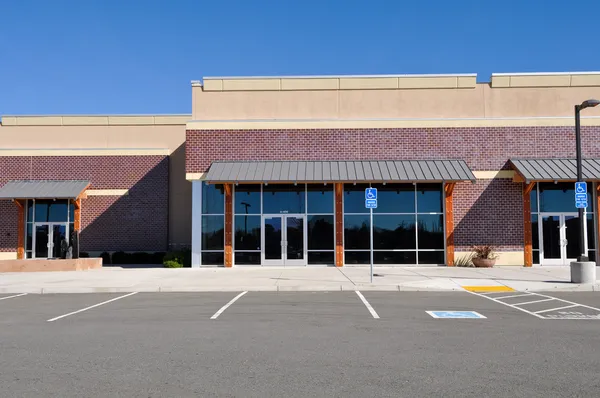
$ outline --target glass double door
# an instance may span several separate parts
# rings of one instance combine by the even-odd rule
[[[580,253],[580,236],[579,223],[577,214],[555,214],[541,213],[541,241],[542,252],[541,265],[567,265],[576,259]]]
[[[306,249],[306,215],[285,215],[264,215],[262,218],[262,265],[273,265],[286,266],[295,265],[299,266],[306,265],[307,252]]]
[[[35,258],[61,258],[61,248],[63,239],[68,245],[67,223],[34,223],[35,232],[34,235]]]

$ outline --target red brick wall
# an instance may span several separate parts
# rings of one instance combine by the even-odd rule
[[[206,131],[188,130],[186,141],[186,172],[191,173],[205,172],[214,160],[339,160],[464,159],[473,170],[496,170],[508,168],[507,161],[511,158],[562,157],[575,157],[574,127],[500,127],[495,128],[326,129],[300,130],[250,130],[240,131],[210,130]],[[454,192],[455,232],[456,251],[469,250],[471,245],[490,243],[497,245],[500,250],[523,250],[522,185],[508,179],[496,180],[480,180],[476,184],[466,183],[457,184]],[[600,157],[600,127],[582,127],[582,144],[585,157]]]
[[[91,184],[90,189],[129,189],[129,195],[120,197],[110,196],[90,197],[82,201],[82,232],[80,238],[80,251],[165,251],[167,246],[168,214],[168,156],[75,156],[67,157],[35,156],[33,157],[0,157],[0,187],[10,180],[23,179],[39,180],[44,179],[76,179],[89,180]],[[9,201],[0,200],[0,251],[16,251],[17,241],[17,206]]]

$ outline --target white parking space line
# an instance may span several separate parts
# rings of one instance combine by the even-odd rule
[[[503,299],[510,298],[521,297],[530,296],[534,294],[528,293],[526,294],[521,294],[505,296],[497,297],[493,297],[498,300]]]
[[[466,290],[469,293],[494,301],[501,304],[518,310],[537,317],[541,319],[546,319],[542,316],[514,305],[510,304],[504,302],[488,296],[474,292],[473,292]]]
[[[574,305],[564,306],[562,307],[547,309],[533,312],[536,314],[540,314],[541,313],[555,311],[571,308],[579,306],[579,304],[575,304]]]
[[[240,298],[247,293],[249,292],[247,291],[243,291],[245,292],[240,293],[215,313],[210,319],[217,319],[223,312]]]
[[[28,294],[26,293],[21,293],[23,294],[19,294],[5,297],[1,297],[0,300],[4,300],[13,298],[20,297]]]
[[[52,322],[69,316],[72,315],[86,311],[117,300],[131,296],[138,293],[139,292],[133,292],[128,294],[99,303],[79,310],[66,314],[47,320],[47,322]]]
[[[555,300],[554,298],[546,298],[548,299],[544,299],[531,301],[519,303],[515,303],[514,305],[526,305],[530,304],[543,302]]]
[[[360,292],[361,291],[356,291],[356,293],[366,307],[373,317],[373,318],[378,319],[380,318],[376,311],[374,309],[366,299]]]
[[[542,297],[551,298],[569,304],[575,304],[581,307],[583,307],[595,310],[600,312],[600,308],[598,308],[582,304],[577,303],[563,299],[556,298],[554,297],[539,293],[534,293],[537,295]]]

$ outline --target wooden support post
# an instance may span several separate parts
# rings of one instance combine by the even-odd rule
[[[73,219],[74,217],[73,223],[74,221],[74,230],[78,232],[78,233],[81,232],[81,198],[76,198],[78,199],[73,200],[74,210]]]
[[[453,191],[456,183],[446,183],[444,187],[445,197],[445,215],[446,237],[446,262],[448,266],[454,266],[454,230],[453,207]]]
[[[25,257],[25,207],[24,203],[23,203],[18,200],[14,201],[18,208],[18,220],[17,235],[18,233],[17,242],[17,259],[24,259]]]
[[[343,240],[344,236],[343,217],[343,183],[336,183],[335,186],[335,243],[336,247],[335,260],[335,265],[338,267],[342,267],[344,264],[344,251]]]
[[[532,190],[536,183],[528,183],[523,185],[523,209],[524,231],[524,263],[525,267],[531,267],[533,264],[532,237],[531,214],[531,205],[530,194]]]
[[[225,260],[225,267],[232,267],[233,263],[232,234],[233,232],[232,229],[233,214],[232,191],[233,187],[232,184],[224,184],[225,194],[225,250],[224,254]]]

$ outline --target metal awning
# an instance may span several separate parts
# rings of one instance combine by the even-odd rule
[[[555,158],[557,159],[510,159],[513,168],[517,173],[520,180],[528,183],[538,181],[575,181],[577,177],[576,159]],[[600,181],[600,159],[583,159],[582,163],[584,180],[589,181]]]
[[[0,188],[0,199],[75,199],[80,196],[83,191],[85,191],[90,184],[89,181],[75,180],[63,180],[59,181],[41,180],[23,180],[19,181],[10,181]]]
[[[266,182],[401,182],[449,182],[470,181],[475,182],[475,177],[464,160],[395,160],[391,161],[232,161],[218,161],[212,163],[209,170],[203,179],[209,183]]]

